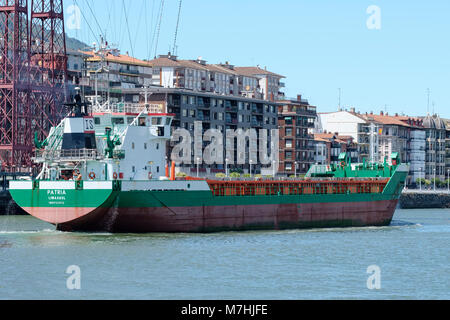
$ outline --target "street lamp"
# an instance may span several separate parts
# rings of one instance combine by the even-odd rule
[[[433,178],[434,182],[434,191],[436,191],[436,168],[433,169],[434,175],[434,180]]]
[[[295,178],[297,178],[297,167],[298,163],[296,162],[294,162],[295,170]]]
[[[199,176],[199,164],[201,159],[198,157],[197,160],[197,179]]]
[[[275,180],[275,174],[276,176],[275,170],[276,162],[274,159],[272,163],[273,167],[273,177]]]
[[[252,168],[253,160],[251,160],[249,161],[250,167],[250,175],[252,178]]]
[[[420,186],[420,190],[422,190],[422,168],[420,168],[419,181]]]
[[[226,164],[225,165],[226,174],[226,177],[228,177],[228,164],[229,160],[227,157],[225,160]]]

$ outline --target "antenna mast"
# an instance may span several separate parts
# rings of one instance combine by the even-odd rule
[[[176,45],[178,32],[180,19],[181,13],[182,4],[182,0],[179,0],[179,8],[177,21],[175,33],[174,39],[173,50],[172,50],[174,55],[177,55],[177,51],[176,53],[177,48]]]

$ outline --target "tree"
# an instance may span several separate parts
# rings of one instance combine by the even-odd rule
[[[418,178],[417,180],[416,178],[416,184],[418,185],[422,184],[420,185],[426,185],[426,179],[422,178]]]

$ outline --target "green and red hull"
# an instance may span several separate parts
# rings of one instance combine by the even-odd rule
[[[393,217],[398,201],[398,196],[386,194],[332,194],[255,196],[233,197],[213,197],[211,191],[204,190],[182,191],[161,190],[125,191],[109,188],[102,190],[59,190],[60,196],[56,198],[62,201],[58,204],[50,204],[48,197],[49,190],[11,190],[13,197],[26,212],[42,220],[56,225],[59,230],[66,231],[150,232],[209,232],[234,230],[284,229],[323,227],[384,226],[389,225]]]
[[[248,182],[234,183],[221,189],[220,183],[203,181],[94,181],[85,182],[65,181],[45,181],[11,182],[10,192],[17,204],[32,216],[55,225],[61,231],[98,231],[140,233],[149,232],[209,232],[239,230],[250,230],[382,226],[386,226],[391,223],[408,171],[407,166],[402,166],[388,179],[348,180],[313,180],[305,182],[279,182],[255,183]]]

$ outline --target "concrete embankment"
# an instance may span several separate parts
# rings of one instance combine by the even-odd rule
[[[0,215],[24,215],[26,214],[12,199],[10,194],[9,191],[0,191]]]
[[[400,201],[400,207],[403,209],[435,209],[450,208],[450,192],[432,191],[407,191],[402,194]]]

